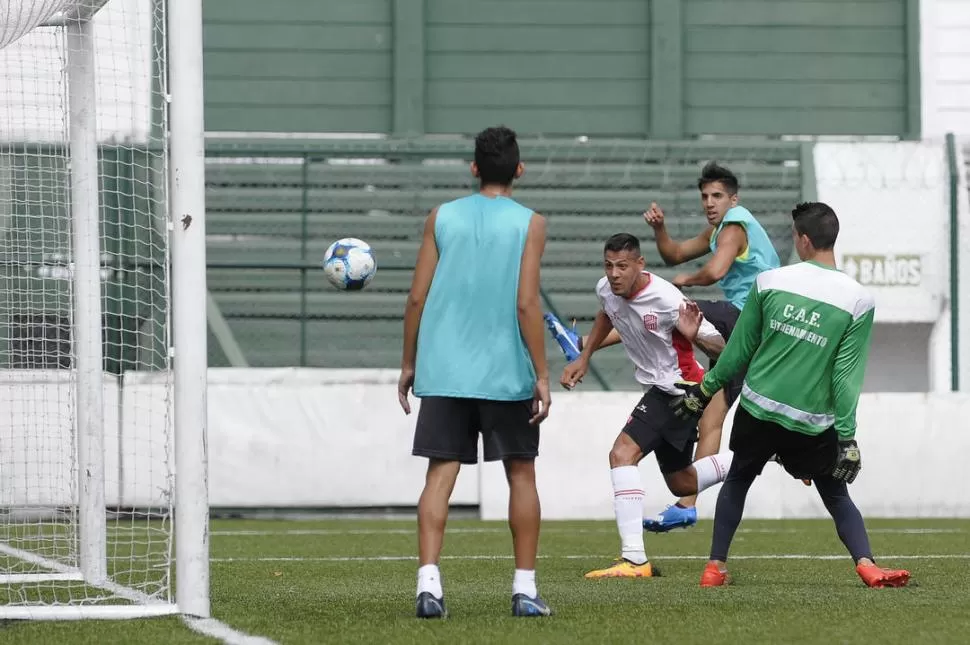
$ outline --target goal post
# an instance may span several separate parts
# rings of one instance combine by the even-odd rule
[[[177,476],[175,482],[176,515],[177,579],[191,584],[178,583],[176,601],[182,613],[200,617],[210,617],[206,407],[207,365],[207,306],[205,220],[205,160],[203,106],[203,53],[202,0],[175,0],[170,3],[168,16],[170,88],[170,139],[172,183],[170,209],[172,226],[175,363],[175,440]]]
[[[66,19],[66,65],[67,69],[70,188],[70,214],[72,234],[73,288],[73,340],[75,345],[76,397],[75,405],[78,472],[79,560],[83,580],[96,586],[107,580],[107,546],[104,514],[105,502],[103,384],[100,230],[96,119],[97,108],[95,91],[94,28],[91,16]]]
[[[0,231],[0,410],[0,482],[0,619],[106,619],[175,614],[209,617],[207,456],[206,451],[206,319],[201,0],[0,0]]]

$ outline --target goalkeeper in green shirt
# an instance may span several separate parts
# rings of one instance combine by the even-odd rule
[[[710,558],[701,578],[702,588],[730,584],[726,568],[728,550],[742,516],[747,491],[766,463],[776,454],[787,471],[796,478],[812,480],[836,525],[838,534],[855,561],[857,573],[869,587],[903,587],[909,580],[909,571],[883,569],[874,563],[864,522],[847,489],[861,469],[861,455],[855,440],[857,407],[866,366],[874,314],[874,299],[863,287],[837,269],[833,250],[839,230],[838,217],[828,205],[816,202],[799,204],[792,212],[794,245],[802,262],[759,274],[732,334],[716,364],[699,383],[688,386],[677,404],[677,415],[698,418],[712,396],[744,366],[748,366],[730,439],[733,461],[717,500]]]

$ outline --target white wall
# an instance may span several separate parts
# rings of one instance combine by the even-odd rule
[[[876,301],[876,322],[865,389],[870,392],[921,391],[946,391],[949,387],[949,258],[948,249],[949,177],[943,142],[840,143],[816,143],[814,155],[818,199],[831,205],[840,217],[840,232],[835,254],[841,268],[868,287]]]
[[[939,137],[948,132],[970,136],[970,3],[966,0],[921,0],[921,63],[922,131],[924,137]]]
[[[68,373],[56,370],[0,370],[0,507],[67,505],[76,499],[77,483],[73,460],[74,397],[73,383]],[[119,407],[119,390],[116,378],[108,376],[104,381],[105,469],[109,500],[114,498],[110,493],[117,490]]]
[[[873,331],[870,354],[862,390],[867,393],[912,392],[928,392],[934,389],[931,377],[931,360],[930,343],[934,325],[926,323],[897,323],[893,324],[876,324]],[[941,386],[937,391],[949,391],[949,368],[938,376],[937,383]],[[944,357],[944,367],[948,368],[950,357],[947,352]],[[945,337],[945,346],[949,347],[949,338]]]
[[[863,470],[849,490],[865,517],[970,517],[970,497],[961,465],[961,453],[970,449],[970,436],[956,420],[970,412],[970,395],[866,394],[860,400],[858,441],[862,452]],[[544,516],[549,519],[612,519],[612,493],[607,456],[612,442],[636,399],[629,393],[569,394],[556,397],[554,416],[547,420],[537,467],[537,479]],[[814,488],[807,488],[774,463],[768,464],[748,495],[745,518],[799,518],[828,517]],[[492,464],[483,465],[481,517],[488,519],[506,518],[507,493],[500,466]],[[652,455],[641,462],[640,469],[646,493],[644,505],[646,514],[653,514],[675,499],[663,482]],[[718,485],[701,494],[698,504],[699,517],[713,517]],[[722,438],[722,450],[727,450],[734,413],[730,414]]]
[[[407,418],[399,406],[396,394],[397,370],[336,370],[290,369],[248,370],[225,368],[210,370],[208,398],[209,409],[211,505],[219,506],[334,506],[415,505],[423,482],[426,461],[410,456],[416,412]],[[477,466],[463,468],[452,500],[457,504],[476,504],[479,496]]]
[[[426,460],[410,455],[415,416],[405,417],[396,401],[396,372],[390,370],[210,369],[209,382],[210,503],[217,507],[355,507],[414,506],[421,491]],[[866,515],[893,517],[970,517],[970,502],[963,463],[970,452],[970,436],[962,419],[970,418],[970,395],[864,394],[859,407],[859,441],[863,454],[864,470],[851,490]],[[0,416],[0,506],[70,504],[74,493],[71,477],[71,383],[62,372],[0,372],[0,403],[7,414]],[[549,519],[613,517],[607,452],[639,396],[633,392],[555,392],[552,415],[543,426],[537,471],[544,516]],[[170,428],[172,400],[162,374],[128,374],[120,391],[113,376],[105,381],[106,502],[110,505],[156,505],[165,502],[172,469]],[[815,493],[770,463],[751,493],[747,517],[821,517],[825,513]],[[480,505],[483,518],[504,519],[509,495],[501,466],[495,463],[463,468],[452,500],[454,504]],[[640,467],[646,489],[645,512],[653,513],[672,500],[651,456]],[[712,515],[716,489],[703,494],[698,510],[704,518]],[[721,445],[726,451],[731,427],[730,418]]]
[[[211,504],[233,506],[286,505],[305,506],[415,505],[422,485],[426,460],[409,455],[416,414],[406,417],[396,403],[396,372],[310,369],[248,370],[210,369],[209,414]],[[860,406],[860,440],[865,467],[852,491],[867,514],[889,516],[970,516],[970,495],[966,495],[962,463],[970,448],[970,435],[956,419],[970,415],[970,395],[866,394]],[[634,392],[555,392],[551,418],[542,427],[541,452],[537,467],[545,518],[613,517],[607,453],[638,397]],[[812,517],[824,512],[814,493],[770,464],[752,499],[749,517]],[[504,518],[507,501],[507,486],[499,463],[463,469],[453,502],[481,505],[483,518]],[[649,512],[672,500],[651,457],[641,465],[647,490],[646,507]],[[713,492],[708,492],[700,510],[708,518],[713,511]],[[728,447],[729,425],[721,445]]]

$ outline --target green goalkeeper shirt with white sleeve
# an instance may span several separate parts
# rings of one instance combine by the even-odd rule
[[[749,365],[739,403],[753,416],[805,434],[817,435],[834,425],[841,439],[853,439],[856,428],[856,411],[866,366],[874,315],[874,299],[862,286],[838,270],[810,261],[763,272],[757,278],[730,339],[715,365],[704,378],[701,385],[706,394],[713,394],[744,366]]]

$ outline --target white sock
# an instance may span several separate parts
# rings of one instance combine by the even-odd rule
[[[733,458],[733,452],[729,451],[700,459],[696,461],[692,464],[696,472],[697,484],[697,492],[700,493],[711,486],[724,481],[730,468]]]
[[[622,466],[610,470],[614,491],[614,508],[618,529],[621,539],[622,557],[636,564],[644,564],[647,560],[644,547],[643,530],[643,502],[644,492],[640,474],[637,466]]]
[[[438,566],[433,564],[420,566],[417,576],[417,596],[424,592],[430,592],[436,599],[441,599],[443,595],[441,576]]]
[[[512,595],[519,594],[523,594],[533,599],[537,597],[536,574],[535,570],[528,570],[516,569],[514,574]]]

